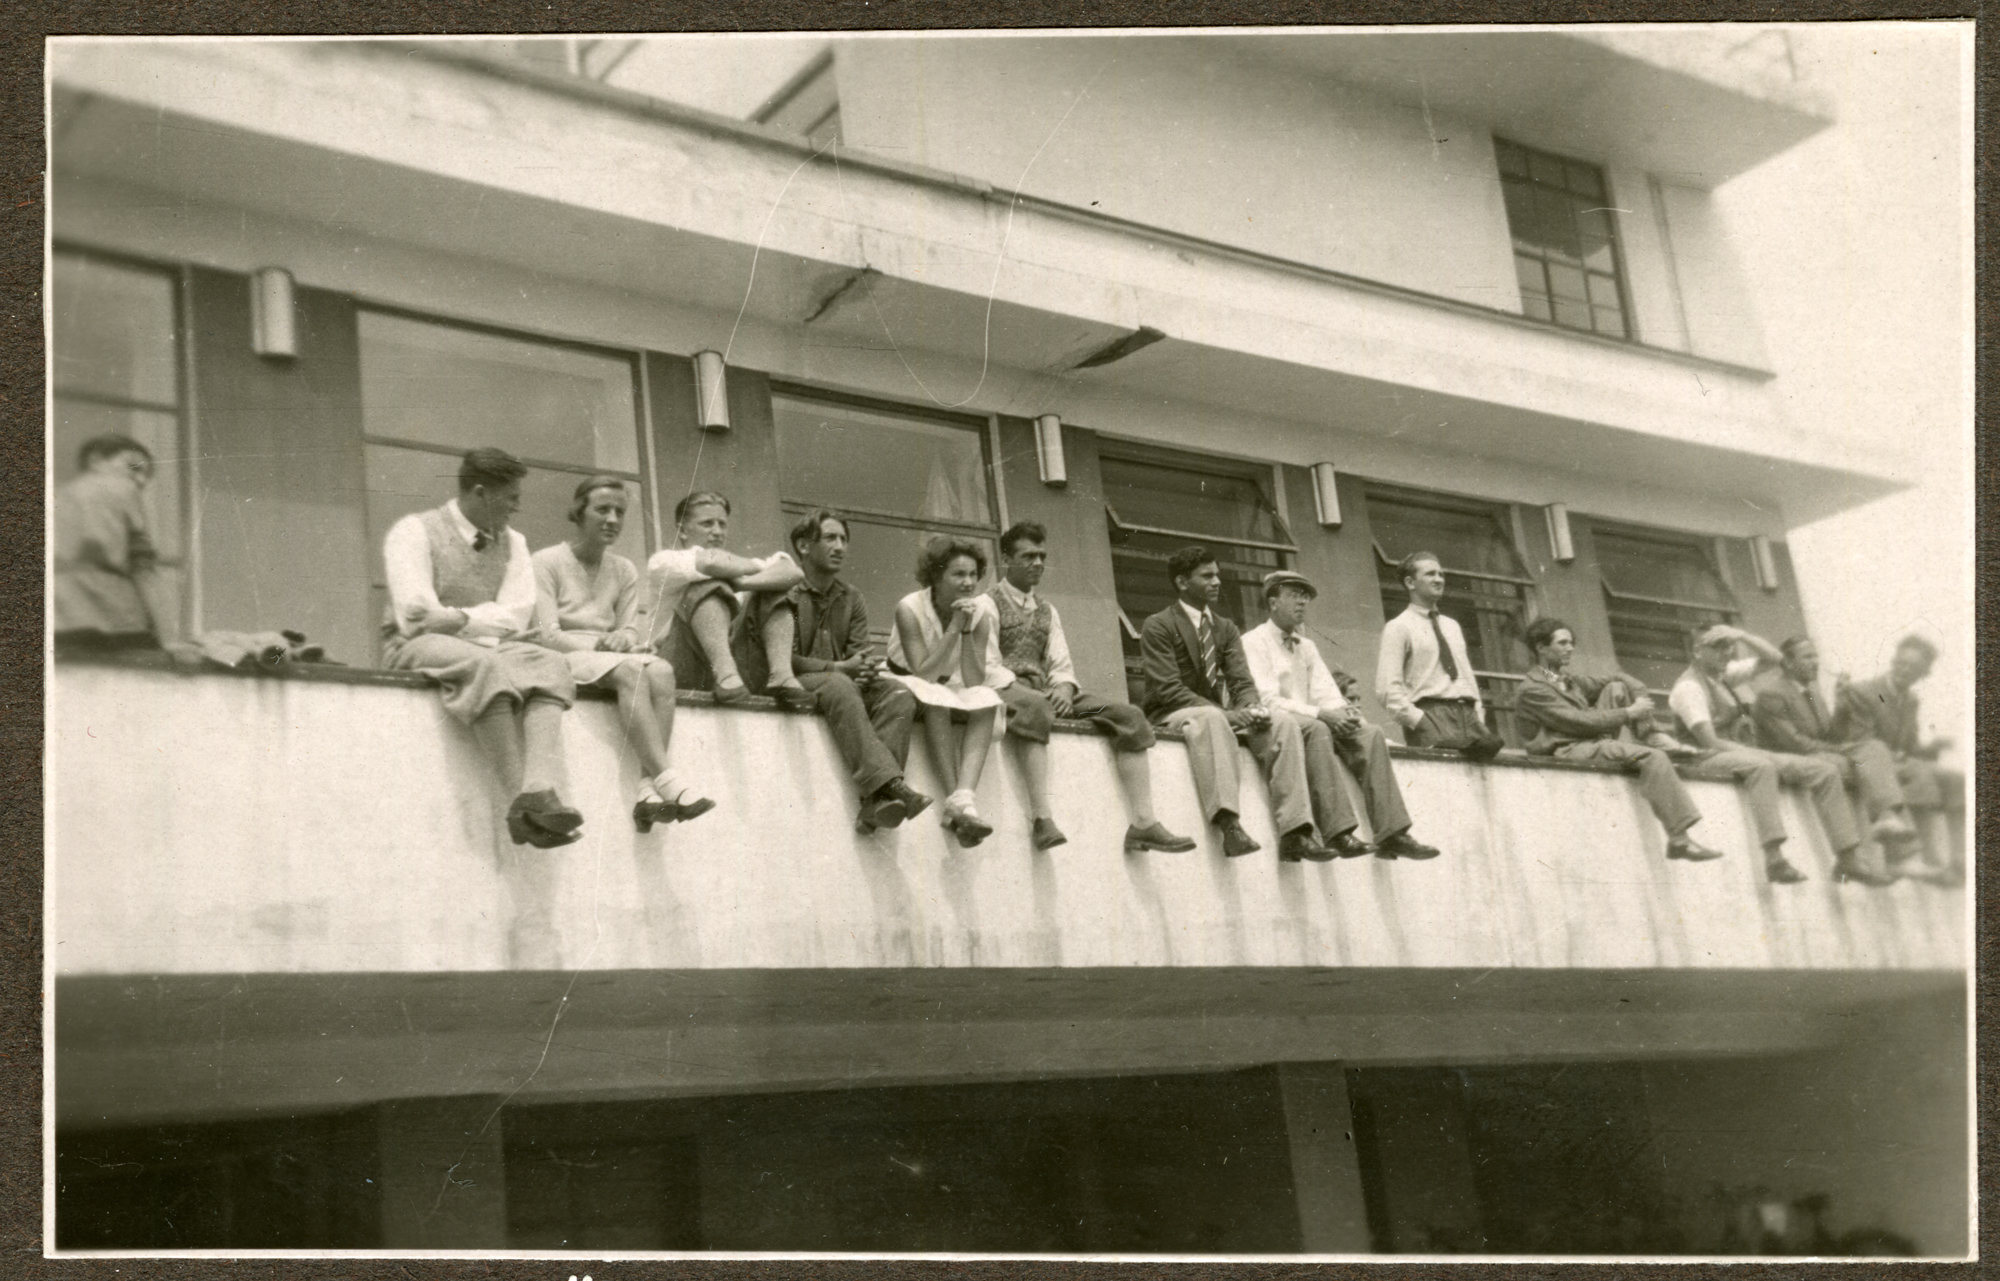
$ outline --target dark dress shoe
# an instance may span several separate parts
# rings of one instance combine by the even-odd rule
[[[1067,837],[1051,819],[1038,818],[1033,821],[1032,830],[1032,844],[1037,851],[1045,851],[1067,843]]]
[[[739,680],[736,684],[726,687],[717,683],[711,692],[714,703],[721,705],[732,705],[741,703],[749,697],[749,689]]]
[[[1339,858],[1354,858],[1379,854],[1377,846],[1357,836],[1353,829],[1338,834],[1330,844],[1331,851]]]
[[[904,779],[898,778],[878,790],[878,795],[886,794],[902,802],[905,818],[915,818],[932,804],[932,798],[928,795],[917,792],[910,788]]]
[[[1406,830],[1388,836],[1377,842],[1376,853],[1377,858],[1425,860],[1436,858],[1441,854],[1438,849],[1416,841]]]
[[[1809,879],[1807,875],[1783,857],[1777,857],[1767,861],[1767,881],[1776,884],[1796,884]]]
[[[649,833],[655,823],[669,823],[677,820],[680,811],[674,803],[656,799],[641,799],[635,803],[632,814],[636,830],[641,834]]]
[[[1683,837],[1668,841],[1665,857],[1671,860],[1694,861],[1707,861],[1723,857],[1722,852],[1703,846],[1689,838]]]
[[[1186,852],[1194,850],[1198,844],[1194,839],[1173,833],[1156,821],[1144,827],[1133,825],[1128,827],[1124,842],[1124,850],[1128,855],[1149,850],[1158,850],[1166,852]]]
[[[795,712],[811,712],[817,709],[817,700],[813,692],[801,686],[775,685],[768,690],[782,709]]]
[[[509,813],[506,821],[511,841],[517,845],[528,845],[541,849],[551,849],[575,843],[581,839],[582,833],[578,828],[565,832],[554,832],[540,827],[530,821],[526,815]]]
[[[862,802],[857,827],[865,834],[880,829],[892,829],[900,825],[908,816],[909,811],[902,800],[883,787]]]
[[[699,817],[716,808],[717,802],[710,797],[702,797],[692,802],[670,802],[676,809],[675,820],[685,822]]]
[[[1226,857],[1234,858],[1254,853],[1261,849],[1261,845],[1242,829],[1237,821],[1233,819],[1217,825],[1223,837],[1223,851]]]
[[[553,789],[544,789],[534,792],[522,792],[513,799],[508,811],[510,826],[517,816],[540,830],[553,834],[567,834],[581,827],[584,821],[581,813],[563,804]]]
[[[1300,828],[1281,836],[1278,856],[1281,862],[1311,861],[1328,862],[1337,856],[1334,850],[1316,843],[1310,828]]]
[[[962,848],[974,848],[993,832],[991,825],[976,815],[962,814],[949,821],[948,826]]]
[[[1832,879],[1837,883],[1857,883],[1873,888],[1885,887],[1895,883],[1900,877],[1878,873],[1854,861],[1837,859],[1832,874]]]

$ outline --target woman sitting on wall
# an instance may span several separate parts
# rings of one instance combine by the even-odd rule
[[[567,517],[578,529],[568,541],[537,551],[532,558],[538,594],[537,623],[542,643],[564,653],[577,686],[595,685],[615,693],[626,736],[640,760],[643,775],[632,818],[642,834],[654,824],[696,818],[716,805],[681,782],[667,761],[674,718],[676,689],[673,667],[649,651],[640,615],[641,575],[632,561],[610,550],[622,531],[629,501],[622,480],[598,475],[579,484]]]
[[[985,551],[976,541],[939,535],[926,542],[915,571],[922,588],[899,601],[887,656],[892,677],[908,687],[921,705],[926,737],[936,770],[948,794],[941,807],[942,820],[964,848],[976,845],[993,830],[976,812],[975,794],[993,740],[1003,725],[1004,708],[997,690],[1012,678],[1001,664],[997,641],[998,612],[979,587],[987,565]],[[962,729],[953,723],[960,715],[965,720]]]

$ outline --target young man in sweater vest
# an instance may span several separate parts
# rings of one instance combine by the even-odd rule
[[[459,472],[459,496],[441,507],[402,518],[390,528],[383,547],[390,606],[383,625],[383,658],[389,668],[422,672],[439,684],[446,711],[470,728],[513,799],[505,816],[513,843],[552,849],[579,840],[583,816],[562,802],[557,793],[561,754],[560,717],[573,701],[575,687],[563,655],[534,642],[537,589],[526,538],[507,523],[519,506],[525,465],[501,450],[481,447],[465,454]]]
[[[1063,844],[1067,839],[1053,821],[1049,800],[1047,746],[1054,717],[1087,719],[1113,738],[1114,759],[1133,818],[1123,842],[1126,853],[1154,850],[1185,852],[1196,848],[1194,839],[1168,831],[1155,816],[1147,752],[1156,740],[1145,714],[1129,703],[1109,701],[1079,690],[1059,614],[1036,591],[1047,566],[1046,529],[1033,522],[1019,522],[1003,533],[1000,542],[1002,576],[988,593],[998,610],[1001,660],[1015,678],[999,692],[1008,709],[1007,733],[1019,746],[1033,818],[1033,842],[1039,851]]]

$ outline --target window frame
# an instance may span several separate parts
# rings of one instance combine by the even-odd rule
[[[1631,614],[1618,608],[1619,602],[1631,602],[1678,611],[1682,616],[1674,620],[1684,650],[1687,637],[1702,622],[1686,617],[1690,613],[1701,615],[1707,620],[1739,624],[1743,606],[1732,585],[1714,535],[1605,518],[1587,517],[1595,553],[1597,541],[1605,534],[1683,548],[1698,552],[1728,605],[1619,590],[1605,572],[1602,554],[1594,554],[1600,587],[1603,594],[1613,654],[1622,670],[1631,660],[1619,653],[1618,634],[1620,617],[1632,618]],[[1654,688],[1652,692],[1664,698],[1664,688]]]
[[[1555,328],[1630,343],[1639,342],[1628,269],[1619,219],[1614,207],[1608,167],[1593,161],[1567,156],[1519,143],[1496,134],[1491,137],[1495,152],[1495,172],[1501,185],[1502,204],[1509,231],[1509,255],[1518,283],[1519,261],[1525,256],[1540,262],[1550,314],[1545,318],[1529,314],[1524,296],[1520,313],[1524,319]],[[1566,323],[1556,318],[1555,295],[1549,275],[1550,257],[1545,253],[1520,249],[1511,216],[1506,209],[1506,190],[1509,184],[1525,186],[1530,192],[1552,191],[1572,201],[1583,199],[1566,187],[1557,189],[1533,176],[1532,160],[1535,156],[1561,164],[1587,167],[1596,173],[1601,189],[1612,262],[1610,274],[1617,291],[1622,333],[1606,332],[1595,324],[1595,304],[1589,298],[1589,277],[1605,275],[1579,262],[1576,268],[1585,276],[1585,307],[1592,310],[1593,322],[1588,328]],[[1528,161],[1528,172],[1519,176],[1508,174],[1501,166],[1501,148],[1512,148]],[[1577,210],[1573,204],[1569,213],[1574,220]]]
[[[195,440],[190,269],[186,263],[165,261],[63,239],[50,241],[45,280],[52,295],[54,260],[64,255],[165,278],[170,289],[175,395],[172,404],[95,392],[63,391],[57,384],[53,329],[45,356],[47,405],[53,413],[63,400],[137,412],[173,415],[175,448],[169,460],[154,459],[156,470],[171,466],[176,486],[174,514],[179,536],[178,552],[158,555],[158,564],[174,569],[178,577],[177,606],[182,633],[192,634],[200,629],[198,493],[199,473],[195,457]],[[64,459],[49,457],[51,478],[66,474]]]

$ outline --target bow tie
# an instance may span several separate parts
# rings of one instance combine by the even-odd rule
[[[492,534],[485,530],[476,528],[472,543],[472,549],[476,552],[482,551],[497,541],[497,536]]]
[[[1296,650],[1301,640],[1296,633],[1288,633],[1281,636],[1282,644],[1289,650]]]

